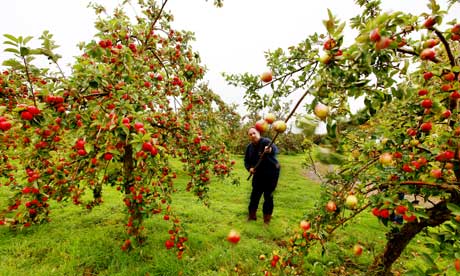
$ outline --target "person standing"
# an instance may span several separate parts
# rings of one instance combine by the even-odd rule
[[[264,199],[262,211],[263,211],[264,224],[269,224],[272,217],[274,206],[273,193],[277,187],[280,171],[280,165],[276,157],[279,151],[276,145],[271,143],[270,139],[261,136],[259,131],[254,127],[248,128],[248,134],[250,142],[246,148],[244,160],[245,167],[252,176],[252,189],[248,209],[248,221],[257,219],[257,211],[260,200],[263,194]]]

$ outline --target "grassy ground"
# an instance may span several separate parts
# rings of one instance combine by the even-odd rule
[[[31,227],[19,232],[14,232],[5,227],[0,227],[0,276],[13,275],[132,275],[238,275],[232,270],[237,264],[241,270],[240,275],[261,275],[259,255],[264,254],[268,256],[274,251],[282,249],[283,242],[299,224],[305,212],[313,207],[316,199],[319,195],[319,185],[306,178],[305,173],[301,167],[302,156],[281,156],[282,171],[278,187],[275,194],[275,209],[271,225],[267,227],[260,218],[255,222],[246,222],[247,206],[250,190],[250,184],[246,179],[248,175],[242,165],[242,156],[234,156],[237,161],[236,174],[241,178],[241,185],[235,186],[226,182],[213,182],[210,190],[211,202],[210,207],[205,207],[191,194],[183,191],[185,179],[179,177],[178,192],[175,196],[173,206],[184,222],[189,236],[188,249],[182,260],[178,260],[173,252],[165,249],[164,242],[169,236],[167,232],[169,225],[159,216],[153,217],[145,222],[149,237],[145,245],[128,253],[121,251],[120,246],[125,238],[124,230],[125,216],[120,193],[112,189],[106,189],[104,195],[104,204],[89,212],[69,203],[52,204],[51,223]],[[344,263],[365,267],[372,258],[374,248],[381,249],[385,241],[381,225],[370,214],[357,218],[361,223],[355,223],[345,230],[341,230],[337,235],[339,244],[333,244],[327,248],[326,254],[322,256],[319,248],[313,250],[307,261],[307,269],[314,275],[324,275],[324,266],[339,268]],[[351,246],[359,240],[367,247],[365,253],[359,259],[351,255]],[[225,239],[231,228],[241,232],[241,241],[236,245],[229,244]],[[0,187],[0,208],[4,208],[8,192],[4,187]]]

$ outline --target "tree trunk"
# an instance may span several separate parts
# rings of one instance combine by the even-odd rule
[[[431,208],[426,211],[429,218],[421,218],[420,220],[404,224],[400,231],[396,232],[391,232],[387,234],[387,243],[383,253],[377,256],[370,268],[371,275],[393,275],[391,271],[392,264],[398,259],[403,251],[411,240],[426,227],[436,227],[451,219],[451,212],[447,207],[445,201],[441,201]]]

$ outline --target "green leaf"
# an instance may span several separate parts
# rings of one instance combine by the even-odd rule
[[[19,51],[17,49],[11,48],[7,48],[3,51],[6,52],[11,52],[17,54],[19,54]]]
[[[460,66],[454,66],[453,68],[452,66],[452,70],[455,74],[456,73],[460,72]]]
[[[23,43],[25,44],[29,42],[33,37],[34,36],[28,36],[24,38]]]
[[[447,207],[451,212],[455,214],[459,214],[460,216],[460,206],[457,205],[453,203],[447,203]]]
[[[6,44],[16,47],[18,46],[18,44],[11,41],[4,41],[3,44]]]
[[[3,36],[10,40],[15,42],[18,43],[18,39],[12,35],[8,34],[4,34]]]
[[[429,254],[422,252],[420,253],[422,257],[425,261],[426,264],[430,267],[435,268],[436,266],[435,262],[433,260]]]

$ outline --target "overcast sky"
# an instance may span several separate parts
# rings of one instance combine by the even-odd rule
[[[221,76],[221,72],[236,73],[248,72],[258,74],[266,70],[264,55],[265,51],[296,44],[307,36],[316,32],[325,32],[321,21],[327,18],[327,7],[342,20],[348,20],[359,11],[353,0],[326,0],[318,1],[296,0],[224,0],[224,8],[215,8],[212,4],[213,0],[169,0],[167,6],[175,16],[174,27],[195,32],[196,38],[193,48],[201,54],[203,64],[209,69],[206,78],[211,88],[222,96],[227,103],[237,103],[242,105],[243,89],[228,86]],[[64,57],[62,62],[69,63],[79,52],[76,46],[78,42],[91,40],[95,32],[93,25],[95,17],[92,9],[87,8],[88,0],[21,0],[7,1],[3,0],[1,4],[2,8],[2,16],[0,16],[0,33],[39,37],[43,30],[50,30],[60,48],[56,51]],[[384,10],[402,10],[417,14],[428,11],[426,5],[429,0],[382,0]],[[111,9],[121,0],[92,0]],[[460,14],[460,10],[457,6],[450,14]],[[0,52],[0,60],[5,60],[5,55]],[[444,8],[446,0],[438,1]],[[5,48],[2,42],[0,49]]]

